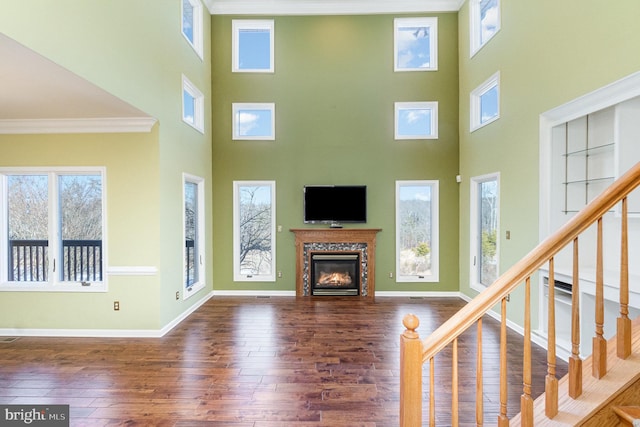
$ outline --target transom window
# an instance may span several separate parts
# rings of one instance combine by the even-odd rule
[[[234,188],[234,281],[275,281],[275,181],[234,181]]]
[[[183,87],[183,121],[202,133],[204,133],[204,96],[196,86],[192,83],[183,75],[182,79]]]
[[[437,40],[438,34],[436,17],[419,17],[417,18],[396,18],[394,21],[394,71],[433,71],[438,69]]]
[[[275,140],[275,103],[234,103],[232,107],[233,113],[233,140]]]
[[[439,280],[438,197],[438,181],[396,181],[396,281],[401,282],[435,282]]]
[[[470,122],[471,132],[497,120],[500,116],[500,90],[499,86],[500,74],[497,72],[472,92],[470,96]]]
[[[1,289],[12,290],[57,290],[102,291],[106,290],[104,273],[105,269],[104,220],[103,169],[81,170],[70,168],[65,170],[7,169],[0,170],[2,185],[0,204],[0,218],[5,225],[1,229],[0,262]]]
[[[395,140],[414,139],[434,139],[438,138],[438,102],[397,102],[395,105]]]
[[[499,271],[498,260],[499,212],[499,174],[493,174],[471,178],[471,241],[470,245],[471,249],[471,287],[480,291],[491,284],[497,279]]]
[[[232,20],[232,71],[237,72],[274,73],[274,20]]]
[[[182,34],[201,59],[203,56],[203,14],[201,0],[182,0]]]
[[[492,38],[500,29],[501,24],[500,11],[500,0],[470,0],[470,13],[471,57]]]

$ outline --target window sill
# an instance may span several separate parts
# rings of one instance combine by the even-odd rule
[[[65,292],[88,293],[103,293],[108,291],[106,282],[92,282],[90,286],[83,286],[79,283],[61,283],[53,284],[38,282],[5,282],[0,285],[0,292]]]

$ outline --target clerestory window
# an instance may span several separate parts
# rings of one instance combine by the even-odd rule
[[[274,73],[274,20],[232,20],[232,72]]]
[[[182,0],[182,33],[184,37],[200,58],[203,58],[203,7],[200,0]]]
[[[470,31],[471,57],[477,52],[491,39],[495,36],[500,29],[501,23],[500,4],[500,0],[470,0]]]
[[[437,17],[418,17],[416,18],[396,18],[394,21],[394,71],[398,72],[403,71],[434,71],[438,69],[438,55],[437,50],[438,42]]]

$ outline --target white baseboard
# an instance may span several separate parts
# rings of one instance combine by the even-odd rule
[[[296,296],[296,291],[279,291],[273,290],[269,291],[249,290],[240,290],[236,291],[230,290],[213,290],[213,296],[248,296],[246,297],[255,296]]]
[[[375,297],[412,297],[435,298],[446,298],[455,297],[460,298],[461,296],[460,292],[450,292],[428,291],[375,291]]]
[[[26,337],[27,336],[52,337],[73,337],[96,338],[159,338],[165,335],[201,306],[213,296],[213,292],[210,292],[202,298],[187,310],[181,314],[160,330],[146,329],[30,329],[4,328],[0,329],[0,336]]]

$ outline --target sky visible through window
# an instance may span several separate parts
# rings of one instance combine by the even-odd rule
[[[431,109],[403,108],[398,111],[397,132],[399,136],[428,136],[432,134],[431,125]]]
[[[192,44],[194,43],[193,26],[193,7],[189,0],[183,0],[183,33]]]
[[[183,90],[183,101],[184,105],[183,116],[184,120],[191,124],[195,124],[195,99],[187,90]]]
[[[480,36],[480,44],[482,45],[492,37],[496,33],[498,26],[498,20],[499,16],[498,11],[498,0],[480,0],[480,19],[481,23],[480,28],[481,33]]]
[[[484,123],[490,120],[498,115],[498,90],[497,86],[494,86],[488,90],[480,96],[480,114],[481,118],[480,123]]]
[[[431,199],[431,186],[427,185],[403,185],[399,187],[399,196],[401,201],[411,200],[430,201]]]
[[[270,110],[254,109],[241,109],[236,112],[236,128],[239,136],[256,137],[265,137],[272,136],[272,113]]]
[[[243,70],[268,70],[271,68],[270,59],[270,31],[267,29],[241,29],[238,34],[239,40],[239,68]]]
[[[397,33],[397,37],[396,41],[397,45],[397,68],[402,69],[412,69],[431,68],[430,57],[430,27],[399,27]]]

